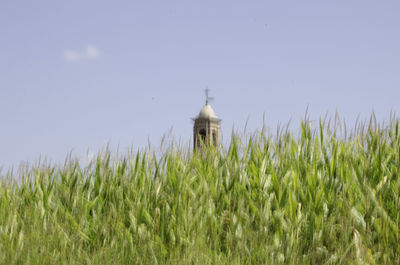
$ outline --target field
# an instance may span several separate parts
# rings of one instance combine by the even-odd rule
[[[307,121],[301,122],[299,133],[295,135],[284,128],[273,134],[259,132],[243,137],[233,134],[231,144],[225,148],[209,148],[193,155],[192,149],[171,145],[160,153],[147,149],[117,157],[108,152],[99,153],[97,159],[88,165],[83,165],[71,157],[61,166],[43,164],[29,167],[16,173],[9,173],[0,185],[0,264],[400,264],[400,177],[400,142],[399,121],[393,117],[388,124],[379,124],[372,117],[368,123],[359,123],[349,132],[339,123],[321,121],[312,129]]]

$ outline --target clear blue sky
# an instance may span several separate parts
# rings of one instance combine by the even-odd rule
[[[296,124],[304,114],[308,104],[311,120],[336,110],[351,123],[359,113],[365,119],[373,109],[380,120],[388,119],[391,110],[400,112],[400,0],[268,1],[201,0],[195,1],[133,1],[70,0],[66,1],[1,0],[0,5],[0,164],[4,170],[23,161],[33,161],[42,155],[53,161],[63,161],[69,151],[78,156],[84,155],[88,149],[96,151],[107,142],[124,150],[130,146],[139,148],[147,145],[147,138],[157,147],[163,134],[173,127],[173,135],[188,143],[192,134],[192,124],[190,118],[196,116],[204,102],[203,91],[207,85],[215,99],[212,105],[217,115],[223,119],[222,127],[224,136],[229,135],[233,127],[242,128],[248,118],[248,130],[262,127],[262,117],[265,112],[268,127],[275,128],[278,122],[286,122],[291,118]]]

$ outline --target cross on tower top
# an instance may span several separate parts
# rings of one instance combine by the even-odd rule
[[[209,90],[208,86],[205,90],[206,100],[206,104],[207,106],[210,100],[211,102],[214,98],[213,97],[209,97],[210,88]]]

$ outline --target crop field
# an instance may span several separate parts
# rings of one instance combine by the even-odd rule
[[[63,165],[39,165],[27,167],[15,173],[4,173],[0,188],[0,264],[297,264],[400,264],[400,143],[399,120],[393,117],[387,124],[379,124],[372,118],[368,123],[359,123],[350,131],[340,124],[321,121],[313,128],[304,120],[297,135],[283,128],[272,134],[257,132],[244,138],[234,134],[229,145],[224,148],[207,148],[194,154],[191,148],[180,147],[172,144],[159,154],[149,149],[118,156],[103,151],[91,164],[85,165],[70,157]]]

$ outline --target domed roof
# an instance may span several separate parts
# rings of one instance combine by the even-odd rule
[[[217,119],[217,116],[216,116],[214,111],[211,106],[207,103],[206,103],[199,113],[198,118],[211,119]]]

